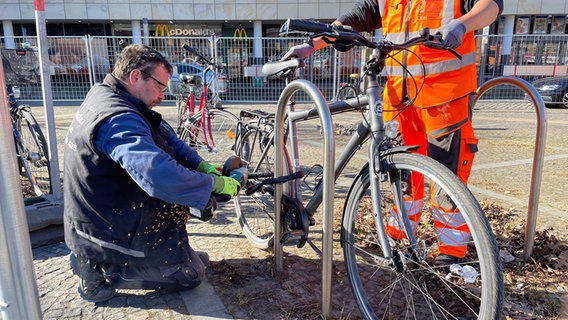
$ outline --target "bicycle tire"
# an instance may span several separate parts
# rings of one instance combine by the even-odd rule
[[[210,119],[210,128],[213,141],[210,141],[211,137],[204,137],[204,133],[201,121],[201,113],[196,113],[189,119],[183,122],[179,134],[180,139],[198,152],[205,161],[216,164],[221,164],[234,153],[234,139],[239,119],[229,111],[216,109],[206,109],[206,119]]]
[[[474,283],[465,284],[462,277],[453,277],[446,279],[448,266],[433,266],[433,256],[437,246],[436,233],[433,228],[431,208],[425,198],[421,220],[415,232],[419,243],[420,257],[412,260],[406,258],[404,254],[408,252],[407,240],[399,240],[387,239],[402,261],[407,262],[403,271],[398,271],[378,262],[384,257],[376,233],[385,234],[377,230],[373,211],[370,207],[370,178],[368,164],[357,176],[349,191],[344,209],[341,236],[346,268],[352,291],[363,315],[367,319],[418,319],[473,319],[500,319],[503,297],[503,281],[499,257],[495,240],[485,215],[475,198],[460,180],[444,166],[425,156],[407,153],[399,153],[386,156],[383,160],[389,171],[389,178],[381,183],[380,191],[382,218],[385,222],[392,203],[391,184],[400,186],[399,181],[390,181],[400,170],[420,173],[425,183],[424,196],[428,196],[428,190],[434,187],[439,187],[445,191],[461,211],[471,232],[473,240],[468,243],[468,252],[463,265],[473,266],[480,276]]]
[[[342,101],[347,99],[356,97],[357,95],[357,91],[355,87],[353,85],[349,84],[343,84],[339,90],[338,90],[335,101]]]
[[[16,143],[20,167],[30,183],[33,190],[36,196],[40,196],[51,193],[51,187],[48,148],[46,140],[38,123],[27,105],[21,105],[18,110],[16,122],[16,128],[19,135],[19,139]]]
[[[236,212],[239,223],[243,233],[251,242],[255,247],[265,250],[271,248],[274,243],[274,199],[272,187],[268,186],[257,192],[247,196],[242,192],[233,198]],[[249,183],[255,184],[259,183],[264,179],[273,177],[274,167],[274,160],[273,143],[270,135],[265,132],[261,131],[242,129],[238,137],[236,145],[236,155],[240,157],[248,164],[249,174]],[[261,155],[266,148],[269,148],[264,156],[261,160]],[[249,124],[256,125],[253,119]]]

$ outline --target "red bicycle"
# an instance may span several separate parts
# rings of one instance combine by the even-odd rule
[[[224,66],[208,59],[195,49],[186,44],[181,47],[196,56],[196,61],[204,66],[189,64],[178,64],[173,66],[178,68],[180,85],[190,90],[185,100],[180,95],[176,103],[178,110],[178,123],[177,134],[182,140],[194,149],[198,151],[205,160],[212,163],[221,163],[230,156],[234,154],[233,149],[235,134],[239,120],[237,116],[222,108],[219,93],[226,91],[226,78],[223,74]],[[200,101],[196,107],[196,100]]]

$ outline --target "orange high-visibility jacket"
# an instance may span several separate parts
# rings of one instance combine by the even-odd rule
[[[403,87],[406,83],[406,96],[411,100],[415,98],[414,105],[423,108],[435,106],[449,102],[465,96],[477,90],[475,45],[473,31],[464,35],[462,43],[456,50],[462,57],[461,61],[449,51],[434,49],[418,45],[410,48],[415,54],[403,51],[388,59],[386,63],[387,80],[385,101],[387,106],[396,106],[401,103],[403,96]],[[428,27],[432,32],[441,26],[462,15],[460,11],[460,0],[378,0],[381,11],[383,33],[385,38],[395,43],[400,43],[418,35],[420,28]],[[401,67],[400,63],[406,63],[407,70]],[[424,63],[425,71],[421,65],[420,60]]]

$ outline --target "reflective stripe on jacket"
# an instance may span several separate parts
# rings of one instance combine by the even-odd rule
[[[477,86],[475,58],[475,45],[473,31],[464,35],[462,43],[456,50],[462,57],[461,61],[449,51],[433,49],[423,46],[414,46],[409,48],[410,51],[400,51],[387,60],[385,69],[389,76],[387,81],[385,93],[385,102],[389,105],[396,106],[405,101],[404,94],[409,100],[415,99],[414,106],[423,107],[437,106],[460,98],[474,92]],[[383,33],[385,38],[396,43],[400,43],[418,35],[419,31],[425,27],[434,30],[456,18],[462,15],[460,9],[460,1],[448,0],[378,0],[381,10]],[[407,65],[405,70],[400,64]]]

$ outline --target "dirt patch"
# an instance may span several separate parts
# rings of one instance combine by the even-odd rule
[[[229,311],[235,318],[250,319],[319,319],[321,311],[321,273],[319,260],[286,248],[284,255],[283,271],[275,275],[273,271],[274,260],[271,253],[251,259],[225,259],[212,262],[208,270],[208,277]],[[568,317],[568,242],[566,237],[560,239],[553,228],[537,232],[532,257],[526,262],[523,258],[524,234],[524,225],[511,210],[500,207],[494,203],[486,202],[481,204],[489,219],[497,239],[503,261],[505,285],[504,319],[562,319]],[[333,272],[332,319],[361,319],[359,312],[353,300],[346,277],[340,250],[336,239]]]

